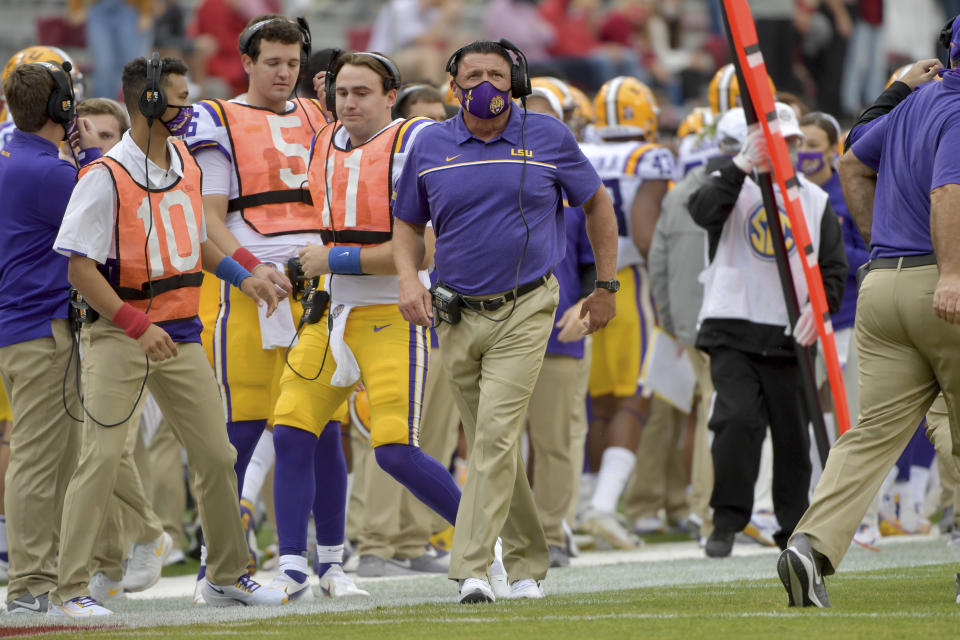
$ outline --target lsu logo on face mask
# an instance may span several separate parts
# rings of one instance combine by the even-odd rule
[[[775,257],[772,234],[767,223],[767,215],[762,203],[749,215],[746,227],[746,239],[753,253],[758,257],[765,260],[773,260]],[[783,209],[779,209],[780,219],[784,237],[784,243],[788,254],[794,251],[795,243],[790,222]]]

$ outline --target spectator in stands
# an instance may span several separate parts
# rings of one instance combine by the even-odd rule
[[[883,91],[884,77],[886,70],[886,54],[883,39],[883,0],[857,0],[856,5],[856,18],[851,39],[849,41],[842,85],[842,105],[844,114],[852,116],[858,113],[865,104],[869,104]],[[954,1],[960,10],[960,1]],[[946,15],[957,15],[958,11]]]
[[[553,44],[556,35],[553,27],[537,10],[538,0],[492,0],[485,13],[484,22],[487,38],[494,41],[505,37],[523,51],[530,66],[535,67],[549,59],[548,47]],[[538,75],[537,71],[531,70],[531,75]]]
[[[447,78],[443,71],[443,64],[448,54],[466,39],[459,36],[462,5],[456,0],[390,0],[381,10],[376,19],[367,49],[389,55],[395,60],[404,78],[415,78],[436,85],[443,84]]]

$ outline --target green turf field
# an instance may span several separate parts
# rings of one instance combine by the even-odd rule
[[[489,605],[455,605],[455,586],[441,577],[384,579],[359,581],[374,597],[348,601],[319,600],[275,609],[189,607],[182,598],[129,600],[117,606],[118,616],[107,624],[123,626],[116,629],[86,629],[79,633],[54,633],[43,637],[81,638],[193,638],[211,636],[246,638],[374,638],[378,639],[495,637],[507,640],[578,638],[855,638],[954,638],[960,631],[960,607],[955,602],[959,552],[940,537],[885,544],[880,554],[854,548],[846,557],[842,571],[826,581],[833,608],[828,610],[790,609],[775,573],[775,550],[744,549],[744,554],[721,560],[704,559],[682,544],[650,545],[660,548],[623,556],[626,562],[616,562],[617,554],[585,556],[580,564],[564,570],[552,571],[545,585],[549,597],[541,601],[502,601]],[[11,617],[4,617],[0,637],[25,632],[28,628],[7,626]]]

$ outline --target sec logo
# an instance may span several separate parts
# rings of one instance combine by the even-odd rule
[[[758,257],[765,260],[771,260],[775,258],[772,235],[767,224],[767,217],[765,209],[762,204],[752,211],[748,217],[746,228],[746,238],[751,251]],[[790,222],[783,209],[779,209],[781,226],[783,231],[785,246],[788,254],[794,250],[795,243]]]

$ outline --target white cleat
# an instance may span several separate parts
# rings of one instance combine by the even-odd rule
[[[281,571],[267,586],[267,588],[285,591],[289,602],[302,602],[313,600],[314,596],[312,588],[310,587],[308,575],[298,572],[303,577],[302,581],[298,580],[296,576],[292,575],[287,571]]]
[[[89,596],[81,596],[70,600],[61,605],[50,603],[48,608],[47,615],[56,617],[75,618],[87,618],[101,616],[109,616],[114,615],[114,612],[102,606],[93,598]]]
[[[122,585],[125,591],[130,592],[144,591],[154,585],[159,580],[164,563],[173,549],[173,538],[165,531],[160,537],[148,543],[134,545],[128,563],[127,568],[122,580]]]
[[[332,598],[357,597],[370,597],[369,592],[358,588],[351,577],[346,575],[340,564],[332,564],[320,579],[320,587],[323,594]]]
[[[468,578],[463,581],[460,589],[458,602],[462,604],[473,604],[495,602],[496,597],[490,585],[486,580],[477,578]]]
[[[498,537],[494,550],[494,560],[491,565],[490,570],[490,585],[494,594],[498,598],[510,598],[510,588],[507,581],[507,573],[504,566],[502,558],[502,541]]]
[[[91,597],[102,604],[112,600],[125,599],[126,595],[123,587],[121,581],[116,581],[111,579],[102,572],[98,572],[90,580],[88,587]]]
[[[595,536],[604,540],[616,549],[631,550],[639,548],[642,544],[638,537],[627,531],[621,522],[617,514],[610,512],[591,510],[583,515],[580,524],[581,528]]]
[[[246,606],[278,606],[284,604],[288,601],[288,595],[284,589],[261,585],[244,573],[233,585],[214,585],[208,580],[204,580],[201,590],[204,601],[211,606],[221,607],[241,605]]]
[[[544,598],[544,593],[539,583],[532,579],[521,579],[513,582],[510,587],[510,598],[515,599],[540,599]]]

